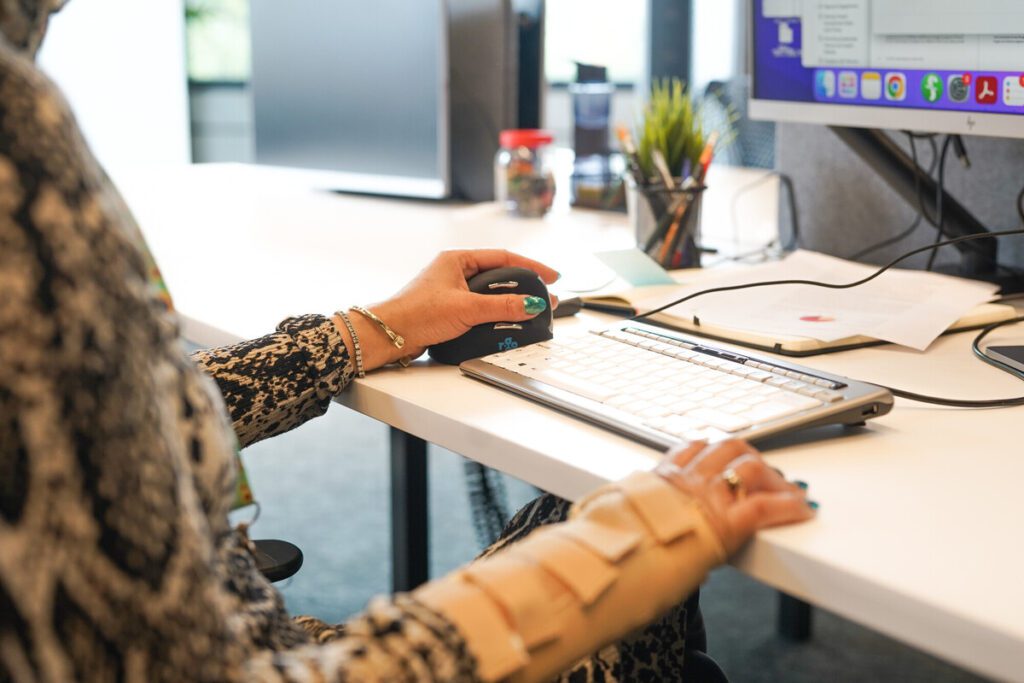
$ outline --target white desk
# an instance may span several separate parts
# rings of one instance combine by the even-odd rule
[[[1024,408],[978,411],[933,408],[898,400],[894,411],[862,430],[835,431],[825,440],[797,442],[770,451],[768,460],[792,477],[805,480],[822,506],[816,521],[761,533],[734,562],[741,570],[766,583],[980,673],[1002,679],[1024,680],[1024,555],[1019,528],[1024,516],[1024,448],[1019,444]],[[498,216],[491,206],[463,207],[333,195],[311,191],[242,167],[194,167],[185,171],[120,174],[117,178],[147,236],[193,337],[210,344],[264,334],[288,314],[331,311],[350,303],[374,301],[393,292],[439,248],[507,245],[571,273],[576,252],[628,246],[631,238],[622,217],[583,212],[526,221]],[[388,369],[373,374],[342,395],[341,403],[391,425],[569,498],[656,461],[658,453],[605,431],[463,377],[455,369],[419,362],[414,370]],[[884,347],[806,359],[806,365],[922,392],[961,397],[1008,397],[1024,393],[1017,380],[972,358],[967,334],[939,340],[927,354]],[[559,322],[556,334],[596,321],[591,318]],[[1010,331],[993,335],[995,341],[1013,336]]]

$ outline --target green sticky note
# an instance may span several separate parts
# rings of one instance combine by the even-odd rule
[[[641,250],[636,248],[630,249],[600,252],[594,255],[620,277],[634,287],[668,284],[675,284],[675,280],[656,262]]]

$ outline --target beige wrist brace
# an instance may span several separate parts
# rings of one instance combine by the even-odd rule
[[[538,528],[525,539],[415,591],[414,598],[446,616],[459,630],[478,663],[478,673],[483,680],[540,681],[553,677],[583,657],[645,625],[680,602],[699,585],[710,569],[726,559],[722,546],[696,501],[653,472],[642,472],[602,488],[574,505],[568,522]]]

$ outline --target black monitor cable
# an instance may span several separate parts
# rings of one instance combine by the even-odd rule
[[[871,274],[853,282],[839,284],[800,279],[774,280],[710,288],[698,291],[651,310],[633,316],[628,320],[642,320],[677,305],[708,294],[760,287],[787,285],[805,285],[830,289],[848,289],[862,285],[876,278],[898,264],[918,254],[967,241],[1017,235],[1024,235],[1024,229],[1016,229],[978,234],[965,235],[917,248],[905,253],[881,267]],[[1024,405],[1024,396],[1015,398],[984,400],[963,400],[929,396],[882,385],[878,385],[901,397],[925,403],[962,408],[991,408]],[[980,343],[988,333],[999,327],[1024,320],[1023,317],[998,322],[983,329],[974,342],[975,354],[981,354]],[[986,356],[984,359],[997,367],[1001,367],[996,360]]]
[[[878,242],[863,249],[850,256],[848,260],[857,261],[874,252],[902,241],[915,232],[926,216],[931,223],[931,218],[927,216],[924,201],[921,185],[921,175],[918,171],[915,175],[915,193],[917,200],[917,211],[913,220],[908,227],[896,235]],[[933,135],[922,136],[905,130],[908,141],[914,167],[919,169],[919,164],[916,141],[920,138],[927,139],[932,148],[932,156],[929,168],[925,172],[929,177],[933,173],[938,162],[938,148]]]
[[[940,155],[935,139],[936,135],[904,131],[907,136],[914,166],[918,167],[918,157],[915,141],[921,139],[928,140],[932,148],[932,157],[930,165],[925,174],[931,177],[937,165],[939,169],[936,202],[938,214],[934,217],[929,215],[924,203],[919,174],[915,174],[915,192],[918,202],[918,212],[910,226],[899,234],[865,248],[849,257],[848,260],[859,261],[868,254],[906,239],[918,228],[923,218],[936,227],[936,244],[944,235],[944,217],[943,204],[945,181],[945,162],[950,146],[965,168],[971,168],[971,162],[962,139],[959,135],[947,136]],[[996,263],[997,269],[1013,277],[1021,277],[1023,273],[1020,269],[1004,264]],[[1017,209],[1024,223],[1024,187],[1017,196]],[[931,271],[938,251],[936,248],[930,255],[926,269]]]
[[[938,171],[938,177],[936,191],[936,198],[937,214],[934,223],[936,230],[936,236],[932,246],[936,246],[931,252],[927,261],[926,270],[931,271],[933,267],[938,251],[937,245],[945,236],[943,228],[944,226],[944,197],[945,169],[947,154],[955,136],[949,135],[945,137],[939,156]]]
[[[1024,372],[1000,360],[989,355],[984,348],[981,347],[981,343],[989,333],[1004,326],[1024,322],[1024,316],[1019,316],[1014,318],[994,323],[984,328],[976,337],[972,344],[972,350],[976,356],[985,362],[1013,375],[1019,379],[1024,380]]]

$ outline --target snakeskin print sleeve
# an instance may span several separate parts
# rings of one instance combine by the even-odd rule
[[[230,413],[235,431],[243,447],[263,439],[289,430],[327,410],[331,400],[352,380],[354,369],[346,348],[333,322],[324,316],[308,315],[285,320],[278,327],[277,333],[232,345],[196,352],[192,357],[217,383]]]
[[[28,57],[36,40],[7,40],[6,28],[15,25],[19,36],[37,36],[49,6],[26,0],[0,0],[0,185],[0,682],[175,681],[473,681],[475,663],[452,624],[406,597],[384,598],[339,628],[289,617],[280,595],[257,570],[247,543],[229,526],[227,514],[233,496],[235,435],[218,386],[182,353],[175,320],[153,288],[141,236],[119,196],[93,160],[64,101]],[[209,352],[203,362],[232,398],[236,418],[253,439],[280,431],[322,410],[352,373],[331,322],[309,315],[285,321],[276,334],[233,348]]]

